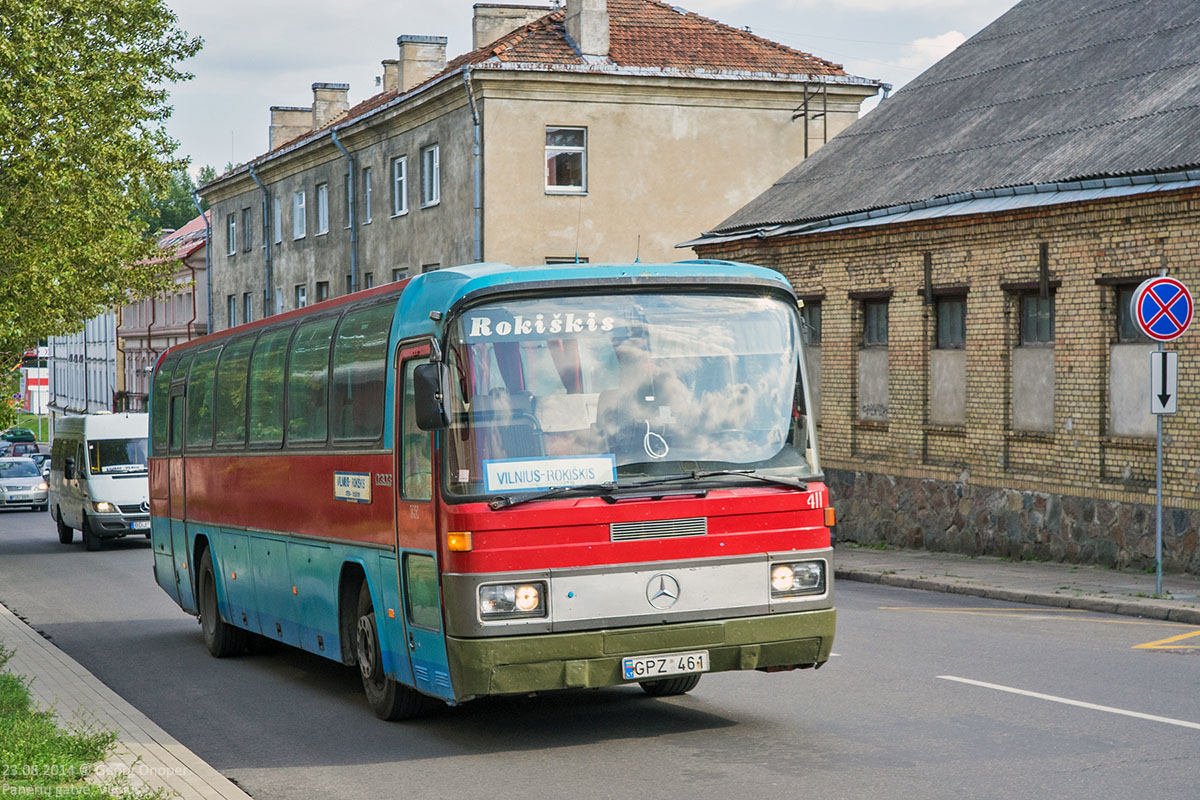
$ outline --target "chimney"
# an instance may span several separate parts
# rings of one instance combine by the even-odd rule
[[[607,0],[566,0],[565,28],[568,36],[584,56],[608,57],[609,49],[609,15],[607,9]]]
[[[474,5],[473,28],[473,42],[472,49],[478,49],[494,42],[503,36],[551,12],[551,8],[547,6],[531,5],[504,5],[479,3]]]
[[[440,36],[403,35],[397,38],[399,50],[399,58],[396,64],[398,91],[407,92],[445,69],[447,37]],[[387,84],[387,74],[388,62],[384,62],[385,70],[385,87]]]
[[[272,106],[270,110],[269,143],[269,150],[273,150],[285,143],[301,135],[309,132],[312,128],[312,108],[300,107]]]
[[[382,60],[383,72],[382,86],[384,92],[396,91],[399,87],[401,70],[400,66],[401,61],[393,59]]]
[[[340,83],[312,83],[313,101],[311,119],[311,130],[319,130],[345,113],[349,108],[348,96],[349,84]]]

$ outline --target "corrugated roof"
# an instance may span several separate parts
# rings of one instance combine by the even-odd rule
[[[1024,0],[891,97],[714,229],[715,235],[835,217],[990,189],[1184,170],[1200,164],[1200,4],[1194,0]]]
[[[868,86],[879,82],[850,76],[839,65],[657,0],[608,0],[610,43],[609,59],[583,58],[566,33],[562,8],[514,30],[486,46],[449,60],[445,69],[411,92],[432,84],[466,66],[528,68],[606,71],[611,69],[644,70],[643,75],[658,71],[674,75],[719,75],[733,79],[778,76],[815,75],[853,80]],[[329,129],[362,118],[403,97],[403,93],[392,91],[377,94],[359,103],[324,128],[304,134],[251,161],[254,163],[318,137]]]

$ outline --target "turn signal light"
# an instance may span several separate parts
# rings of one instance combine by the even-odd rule
[[[833,528],[836,522],[835,509],[832,507],[828,507],[824,509],[824,522],[826,527]]]
[[[471,551],[473,548],[471,532],[451,532],[447,534],[449,551],[462,552]]]

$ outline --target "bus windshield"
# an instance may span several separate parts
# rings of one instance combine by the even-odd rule
[[[112,474],[143,473],[147,471],[147,439],[143,438],[89,440],[88,444],[88,457],[91,474]]]
[[[713,470],[735,470],[796,479],[815,475],[818,470],[811,422],[806,409],[797,307],[781,296],[692,294],[661,295],[616,294],[514,300],[470,309],[455,321],[448,347],[450,428],[446,437],[446,488],[450,495],[474,495],[600,483],[625,485],[656,476],[678,476]]]

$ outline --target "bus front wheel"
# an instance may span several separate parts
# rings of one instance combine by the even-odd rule
[[[61,508],[56,508],[56,516],[57,530],[60,543],[68,545],[72,543],[74,535],[73,529],[66,525],[62,517]]]
[[[372,710],[378,718],[390,721],[415,717],[427,712],[431,706],[429,699],[412,688],[398,682],[385,673],[375,614],[368,584],[364,581],[361,586],[357,604],[357,623],[355,637],[356,653],[365,693]]]
[[[663,697],[681,695],[690,691],[698,685],[701,677],[698,673],[653,681],[644,681],[639,684],[648,695],[655,697]]]
[[[207,648],[214,657],[221,658],[239,654],[245,648],[245,631],[225,622],[220,616],[211,551],[206,548],[201,556],[199,574],[199,596],[200,619],[204,640]]]

